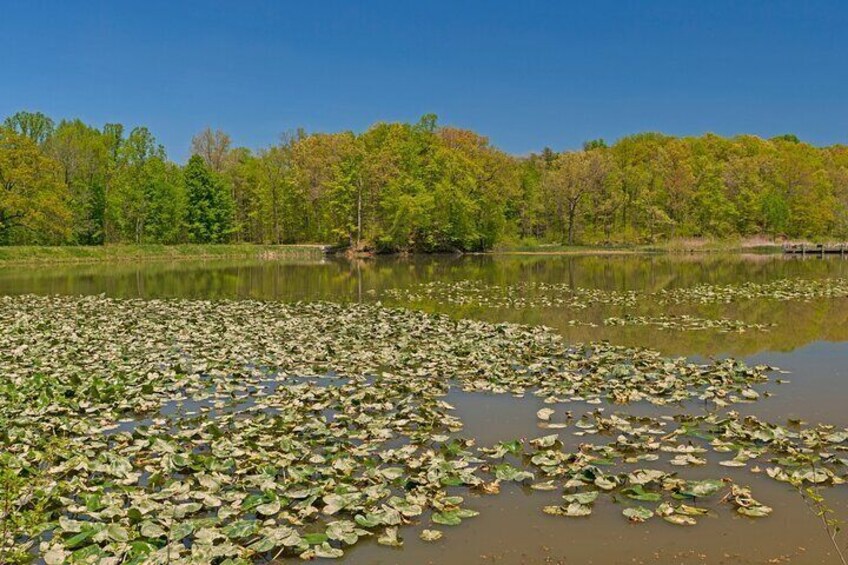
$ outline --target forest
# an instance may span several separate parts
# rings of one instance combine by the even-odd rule
[[[346,245],[375,252],[485,250],[501,245],[566,244],[608,245],[654,243],[676,238],[703,237],[721,239],[755,236],[816,240],[848,238],[848,146],[815,147],[790,134],[766,140],[754,135],[679,137],[647,132],[628,136],[608,145],[603,139],[587,141],[580,150],[557,152],[547,148],[537,154],[510,156],[473,131],[440,125],[435,115],[425,115],[416,123],[377,123],[362,133],[310,133],[300,130],[283,134],[277,143],[257,151],[234,145],[228,133],[206,129],[190,140],[191,156],[184,165],[173,162],[148,128],[106,124],[98,128],[76,119],[56,121],[41,113],[17,112],[0,124],[0,245],[98,245],[116,243],[241,243],[284,244],[313,242]]]

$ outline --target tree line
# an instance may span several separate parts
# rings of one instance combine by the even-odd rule
[[[0,245],[26,244],[195,243],[246,242],[273,244],[313,242],[347,244],[377,251],[487,250],[500,243],[552,243],[575,244],[649,243],[677,237],[716,237],[757,236],[803,238],[842,238],[848,236],[848,146],[815,147],[791,135],[768,139],[748,135],[726,138],[711,134],[695,137],[674,137],[652,132],[627,136],[610,145],[599,139],[585,143],[581,150],[514,156],[499,150],[474,131],[438,125],[435,115],[426,115],[417,123],[377,123],[361,134],[288,132],[275,144],[258,151],[234,146],[228,133],[206,129],[191,140],[191,156],[185,166],[172,162],[148,128],[107,124],[99,129],[75,119],[56,122],[41,113],[17,112],[0,125]]]

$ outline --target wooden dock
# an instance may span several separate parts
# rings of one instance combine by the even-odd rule
[[[783,246],[783,254],[820,256],[827,255],[839,255],[844,257],[848,252],[848,244],[843,243],[839,244],[792,244]]]

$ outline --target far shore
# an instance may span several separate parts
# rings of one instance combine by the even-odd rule
[[[546,255],[577,255],[584,254],[607,255],[647,254],[687,254],[710,253],[740,253],[763,254],[781,253],[786,245],[794,245],[805,244],[812,247],[820,242],[798,241],[774,241],[762,238],[735,239],[721,240],[690,238],[688,239],[675,239],[652,244],[590,245],[567,245],[545,244],[521,245],[504,245],[496,248],[490,252],[495,254]]]
[[[241,244],[189,244],[169,245],[147,244],[136,245],[122,244],[95,246],[0,246],[0,265],[109,262],[127,262],[147,260],[203,260],[231,258],[277,260],[318,260],[329,254],[362,258],[375,255],[371,253],[351,253],[343,248],[319,244],[271,245],[245,243]],[[726,241],[716,240],[676,240],[650,245],[566,245],[544,244],[520,245],[501,245],[485,252],[470,252],[466,254],[495,256],[506,255],[635,255],[658,254],[699,254],[722,253],[767,254],[781,253],[785,244],[804,243],[811,246],[816,244],[809,242],[773,242],[760,239]]]
[[[171,245],[147,244],[135,245],[117,244],[115,245],[89,246],[14,246],[0,247],[0,265],[109,262],[125,262],[153,260],[200,260],[234,258],[253,259],[320,259],[327,253],[328,246],[317,244],[287,245],[237,244],[189,244]]]

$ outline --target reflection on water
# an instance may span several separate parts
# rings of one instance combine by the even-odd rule
[[[782,485],[764,482],[756,492],[776,510],[768,519],[758,521],[742,518],[725,509],[715,517],[702,519],[697,526],[689,528],[653,521],[643,524],[629,524],[621,516],[621,506],[607,501],[596,503],[592,516],[585,518],[568,518],[543,515],[539,509],[544,505],[561,503],[559,493],[527,492],[516,486],[506,486],[499,495],[467,497],[469,507],[479,511],[481,515],[452,528],[445,528],[445,537],[437,543],[423,542],[417,537],[422,527],[403,528],[404,548],[397,550],[382,547],[369,540],[348,550],[352,563],[385,564],[459,564],[482,563],[513,564],[726,564],[839,564],[835,553],[815,520],[810,519],[801,499]],[[843,515],[848,508],[843,499],[833,504]]]
[[[748,281],[763,283],[783,278],[823,278],[848,276],[848,259],[788,258],[779,255],[653,256],[447,256],[396,258],[390,257],[351,262],[337,258],[309,263],[284,263],[272,261],[211,261],[125,264],[111,265],[102,264],[25,267],[19,266],[0,268],[0,294],[36,293],[43,294],[104,294],[117,297],[247,298],[281,300],[383,301],[390,304],[410,305],[384,295],[386,289],[411,287],[430,281],[456,281],[470,279],[503,286],[522,281],[567,284],[571,286],[621,291],[633,290],[645,293],[700,284],[736,284]],[[848,299],[780,302],[764,298],[725,304],[663,306],[649,299],[632,306],[600,305],[577,311],[561,308],[502,309],[423,302],[411,305],[456,316],[547,325],[558,329],[570,341],[606,339],[616,343],[649,346],[674,355],[751,355],[765,351],[789,351],[816,341],[843,341],[848,339]],[[662,314],[693,314],[707,318],[731,318],[759,324],[776,324],[767,332],[723,333],[711,330],[683,332],[638,326],[603,327],[604,318],[626,314],[646,316]],[[570,320],[592,322],[600,326],[570,325]]]
[[[598,305],[577,311],[560,308],[493,309],[425,301],[411,304],[386,298],[386,289],[411,287],[430,281],[477,280],[501,286],[527,281],[642,293],[703,284],[765,283],[779,279],[848,277],[848,261],[838,258],[787,258],[780,256],[621,256],[489,256],[382,258],[352,262],[335,258],[311,263],[285,263],[270,261],[225,261],[79,265],[0,268],[0,294],[104,294],[115,297],[180,297],[216,299],[375,301],[448,313],[453,316],[546,325],[558,329],[569,342],[607,339],[615,343],[652,347],[669,354],[698,358],[729,355],[744,356],[749,362],[772,364],[791,371],[788,384],[769,385],[773,396],[739,409],[782,424],[789,418],[848,426],[844,389],[848,373],[848,299],[809,301],[744,300],[730,304],[663,306],[650,299],[631,305]],[[728,509],[690,529],[656,520],[636,527],[622,518],[620,504],[599,503],[590,519],[574,519],[544,515],[541,507],[559,502],[559,493],[537,493],[514,485],[504,486],[501,496],[466,495],[481,515],[454,528],[443,528],[446,538],[434,544],[417,539],[424,524],[401,530],[406,545],[400,550],[385,548],[371,541],[349,549],[351,563],[832,563],[836,557],[821,526],[790,487],[740,470],[718,467],[713,460],[704,469],[685,469],[685,475],[730,476],[753,487],[756,497],[776,510],[767,520],[750,520],[735,515]],[[453,392],[446,398],[466,425],[461,435],[477,438],[481,446],[516,438],[544,435],[535,414],[541,405],[537,398]],[[712,330],[681,332],[641,326],[603,327],[603,318],[628,314],[646,316],[666,313],[737,319],[751,323],[776,324],[769,332],[722,333]],[[828,502],[844,518],[848,517],[846,486],[827,489]],[[628,413],[674,413],[679,407],[626,406]],[[576,416],[595,408],[575,403],[568,406]],[[595,327],[568,325],[574,319],[599,324]]]

